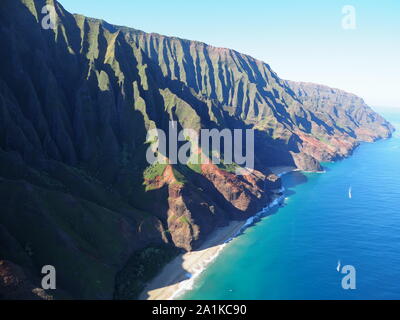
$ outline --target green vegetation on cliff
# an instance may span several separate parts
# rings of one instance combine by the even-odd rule
[[[164,246],[148,247],[136,252],[131,256],[122,270],[117,273],[116,278],[114,295],[114,299],[121,300],[128,300],[137,299],[137,298],[143,290],[147,282],[157,275],[160,269],[178,255],[179,250],[175,248]]]
[[[244,183],[233,174],[236,165],[219,165],[229,176],[236,192],[213,172],[203,176],[200,165],[174,165],[175,186],[149,187],[146,182],[162,175],[165,167],[161,165],[149,166],[145,157],[147,147],[146,134],[149,129],[157,127],[167,132],[169,120],[177,121],[179,128],[255,129],[255,154],[256,170],[269,174],[268,167],[276,165],[297,165],[300,169],[319,170],[319,161],[345,156],[361,141],[369,141],[390,136],[393,128],[358,97],[325,87],[292,83],[280,79],[267,64],[232,50],[211,47],[205,44],[111,25],[104,21],[68,13],[58,2],[51,0],[1,0],[0,9],[0,148],[0,260],[5,259],[18,265],[33,276],[40,276],[41,266],[49,264],[56,266],[59,292],[54,292],[55,298],[67,295],[73,298],[131,298],[170,256],[175,247],[191,250],[201,243],[208,234],[231,219],[243,219],[265,204],[268,198],[260,186],[262,178],[254,178],[255,184]],[[41,24],[41,9],[47,3],[56,7],[57,29],[42,29]],[[130,269],[138,273],[133,277],[128,275]],[[148,263],[151,258],[156,259],[154,266]]]

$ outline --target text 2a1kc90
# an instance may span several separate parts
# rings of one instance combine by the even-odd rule
[[[161,304],[158,306],[154,306],[152,312],[153,315],[173,315],[183,317],[188,314],[205,315],[244,315],[247,313],[247,309],[246,305],[222,305],[218,304],[214,305],[198,305],[194,308],[177,306],[164,306]]]

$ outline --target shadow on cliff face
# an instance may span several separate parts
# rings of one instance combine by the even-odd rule
[[[212,228],[212,235],[197,248],[190,252],[180,254],[164,267],[159,274],[148,283],[139,297],[139,299],[168,299],[175,296],[176,292],[183,292],[185,287],[190,287],[192,284],[190,279],[199,271],[205,268],[210,261],[217,256],[223,245],[242,235],[244,230],[244,220],[240,221],[235,221],[227,222],[222,226],[216,226],[216,229]],[[288,174],[284,177],[284,183],[285,191],[275,195],[280,196],[288,197],[295,194],[295,187],[302,184],[307,183],[308,179],[304,173],[296,171]],[[265,214],[261,217],[255,217],[252,224],[247,227],[253,226],[260,222],[262,218],[278,214],[280,207],[284,205],[282,201],[280,204],[265,211]],[[183,281],[190,281],[186,283]]]
[[[163,244],[166,237],[162,212],[159,217],[141,211],[139,205],[144,201],[137,189],[145,189],[141,183],[143,178],[142,161],[138,157],[146,139],[145,119],[143,113],[133,108],[135,100],[132,83],[141,81],[137,69],[138,62],[121,38],[115,46],[115,59],[120,61],[120,72],[125,75],[125,83],[118,83],[117,72],[104,59],[107,49],[105,39],[100,31],[99,38],[99,57],[93,64],[80,47],[80,31],[71,15],[65,15],[68,42],[76,53],[72,53],[63,37],[55,38],[51,30],[42,30],[26,7],[18,2],[6,1],[5,5],[11,10],[1,10],[0,34],[5,36],[5,48],[0,55],[0,107],[2,118],[8,125],[0,125],[2,133],[0,139],[0,239],[8,239],[0,242],[0,256],[29,271],[28,275],[40,276],[42,265],[54,265],[57,270],[57,287],[63,289],[72,297],[80,299],[90,298],[111,299],[114,285],[114,276],[124,265],[132,253],[149,245]],[[168,114],[161,112],[159,117],[168,119]],[[11,15],[6,17],[3,12],[7,12]],[[19,72],[14,71],[16,65]]]

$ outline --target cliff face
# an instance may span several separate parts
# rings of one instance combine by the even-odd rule
[[[320,161],[331,161],[339,158],[348,156],[351,151],[361,142],[372,142],[384,138],[388,138],[394,130],[394,127],[378,114],[365,104],[361,98],[353,94],[340,90],[321,85],[309,83],[286,81],[287,84],[304,106],[308,110],[316,117],[321,125],[320,127],[316,127],[311,131],[312,136],[306,135],[299,133],[304,143],[303,150],[315,158]]]
[[[277,162],[297,165],[301,169],[314,171],[319,167],[315,160],[322,161],[329,161],[347,156],[362,140],[370,142],[389,137],[394,130],[393,126],[367,106],[361,98],[347,92],[322,85],[281,80],[271,69],[269,65],[233,50],[212,47],[203,43],[158,35],[121,27],[114,27],[123,32],[127,42],[142,49],[150,59],[159,65],[165,77],[183,83],[202,97],[206,97],[233,117],[263,133],[269,134],[261,140],[273,139],[267,143],[258,140],[258,145],[270,156],[261,163],[274,166],[276,160],[271,154],[278,153],[276,149],[285,150],[284,154],[280,153]]]
[[[0,299],[13,300],[29,299],[30,300],[51,300],[54,298],[45,292],[42,288],[38,287],[38,285],[34,285],[26,275],[22,269],[16,265],[8,261],[0,260]]]
[[[76,298],[112,298],[116,274],[133,254],[150,246],[171,246],[191,250],[200,244],[209,233],[233,219],[244,219],[260,210],[273,196],[272,190],[280,188],[280,180],[269,171],[268,166],[294,165],[303,170],[320,170],[319,161],[334,160],[349,154],[359,142],[389,137],[394,128],[374,112],[358,97],[330,88],[281,80],[267,64],[232,50],[211,47],[202,43],[163,36],[111,25],[103,21],[70,14],[53,0],[3,0],[0,6],[0,126],[0,259],[10,260],[29,274],[39,275],[40,267],[48,264],[56,266],[58,285],[66,294]],[[254,129],[256,149],[255,159],[256,171],[239,177],[224,166],[149,165],[145,159],[147,130],[157,127],[167,131],[169,120],[177,120],[179,128]],[[46,30],[41,27],[41,8],[46,4],[54,5],[57,13],[57,28]]]

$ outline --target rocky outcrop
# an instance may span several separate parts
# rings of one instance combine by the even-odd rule
[[[200,173],[186,173],[184,181],[180,181],[176,176],[181,175],[180,168],[167,165],[161,175],[146,183],[154,190],[162,190],[166,187],[168,194],[168,202],[164,208],[158,207],[159,211],[166,210],[168,232],[175,246],[189,251],[197,247],[215,228],[227,225],[231,219],[241,220],[245,219],[261,210],[270,199],[265,187],[264,181],[270,181],[261,173],[255,171],[242,176],[238,176],[232,173],[223,170],[212,164],[203,164]],[[273,181],[270,190],[279,185],[278,177],[272,175],[268,178]],[[156,208],[148,208],[153,211]]]
[[[46,293],[43,289],[36,286],[32,284],[26,275],[22,268],[10,262],[11,261],[0,260],[0,299],[11,300],[51,300],[54,298],[52,296]]]

